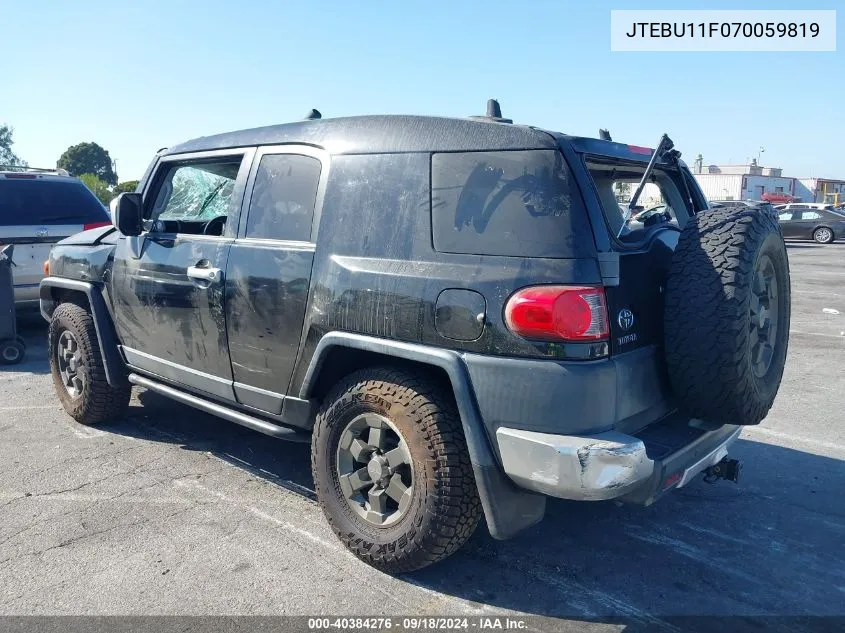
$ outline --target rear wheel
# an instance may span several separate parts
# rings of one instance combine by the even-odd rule
[[[334,388],[317,417],[312,445],[312,466],[319,502],[330,524],[343,543],[357,556],[369,564],[390,574],[419,569],[445,558],[460,548],[473,532],[482,512],[459,418],[451,397],[427,381],[402,371],[384,368],[362,370],[350,375]]]
[[[131,385],[127,382],[116,387],[111,386],[106,379],[101,353],[92,316],[85,308],[73,303],[62,303],[56,309],[51,319],[48,336],[50,364],[55,390],[66,412],[80,423],[92,425],[119,417],[125,412],[131,393]]]
[[[832,230],[826,227],[820,227],[815,230],[813,234],[813,238],[817,243],[824,244],[828,244],[833,242],[834,236]]]

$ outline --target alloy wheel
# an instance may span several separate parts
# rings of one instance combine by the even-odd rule
[[[832,235],[831,231],[826,228],[819,228],[815,233],[814,237],[817,242],[822,243],[827,243],[831,241]]]
[[[373,526],[388,527],[399,521],[405,514],[410,504],[413,492],[413,464],[409,450],[403,438],[392,422],[382,415],[371,413],[364,413],[352,419],[341,434],[336,456],[337,472],[342,493],[350,508],[362,519]]]
[[[778,286],[777,277],[773,261],[768,255],[761,255],[755,264],[750,307],[749,341],[752,363],[752,371],[757,378],[763,378],[769,370],[774,356],[778,326]]]
[[[80,397],[84,388],[84,376],[81,370],[82,356],[78,341],[72,332],[68,330],[64,330],[59,337],[56,352],[58,369],[65,389],[72,398]]]

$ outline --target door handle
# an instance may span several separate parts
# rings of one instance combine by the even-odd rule
[[[222,270],[218,268],[202,267],[192,266],[187,268],[187,276],[192,279],[206,281],[212,283],[219,282],[222,278]]]

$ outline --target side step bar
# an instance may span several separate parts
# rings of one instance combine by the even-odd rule
[[[310,443],[310,434],[297,431],[293,429],[271,423],[267,421],[207,400],[142,376],[132,373],[127,377],[131,384],[138,385],[192,407],[270,436],[284,440],[303,443]]]

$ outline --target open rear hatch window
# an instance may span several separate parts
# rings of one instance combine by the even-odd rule
[[[683,226],[690,214],[680,180],[681,174],[675,169],[655,168],[649,177],[628,220],[624,220],[626,210],[646,170],[646,164],[626,162],[604,157],[592,156],[587,159],[587,167],[595,185],[601,206],[611,231],[622,243],[631,244],[642,242],[653,228],[670,225],[676,227]]]

